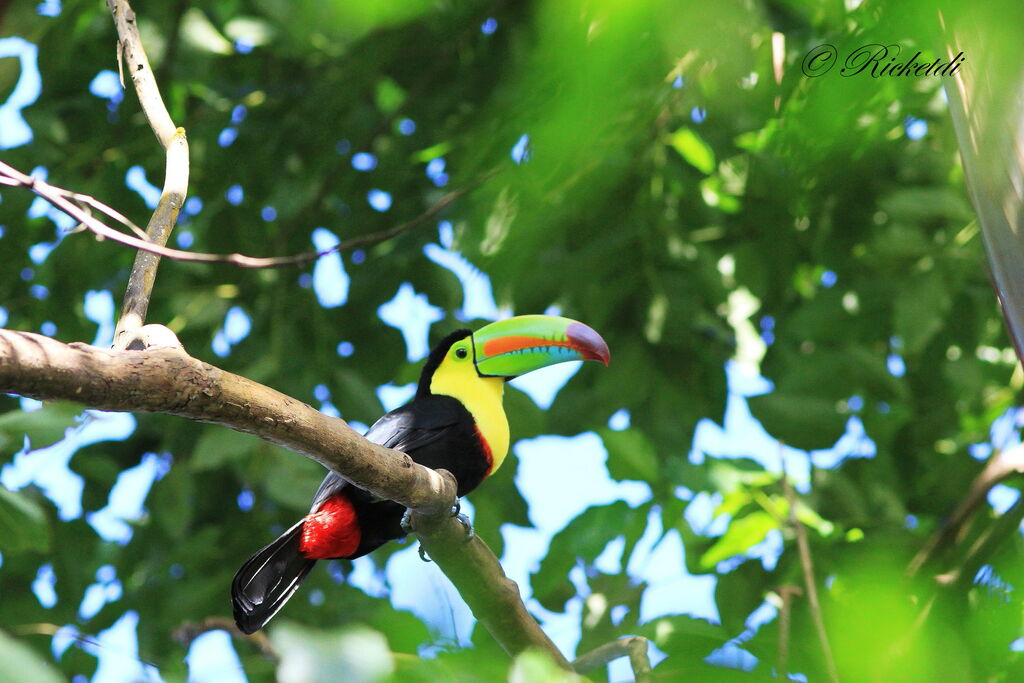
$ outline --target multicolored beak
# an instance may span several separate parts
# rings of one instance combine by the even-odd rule
[[[608,365],[610,358],[608,346],[598,333],[587,325],[567,318],[543,315],[524,315],[493,322],[472,334],[477,372],[481,376],[516,377],[541,368],[563,362],[577,360],[596,360]]]

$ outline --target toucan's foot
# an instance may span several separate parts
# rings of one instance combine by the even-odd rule
[[[457,514],[454,515],[457,520],[464,528],[466,535],[466,540],[467,542],[476,536],[469,518],[464,514]]]
[[[403,531],[407,534],[415,533],[412,522],[412,510],[407,508],[401,519],[400,525]]]
[[[456,517],[460,515],[461,509],[461,503],[460,499],[456,498],[452,506],[451,512],[451,516]]]
[[[424,562],[429,563],[433,561],[428,557],[424,548],[421,543],[418,548],[419,558]]]

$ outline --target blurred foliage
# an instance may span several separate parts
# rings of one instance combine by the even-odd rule
[[[502,170],[442,215],[454,223],[454,247],[491,276],[498,302],[524,314],[554,306],[602,331],[615,356],[608,371],[579,373],[547,412],[511,391],[508,404],[514,437],[599,431],[613,479],[647,481],[654,498],[635,509],[621,501],[591,507],[559,531],[530,583],[542,606],[558,612],[579,592],[568,571],[581,566],[592,595],[581,615],[583,651],[624,634],[645,634],[669,657],[654,669],[663,680],[734,680],[740,673],[704,662],[712,651],[741,647],[759,659],[750,679],[769,675],[788,643],[787,670],[825,681],[826,670],[805,597],[794,597],[786,634],[777,618],[755,629],[746,620],[764,602],[779,608],[781,587],[803,585],[781,474],[752,459],[690,453],[699,420],[724,421],[727,359],[756,365],[775,387],[749,404],[772,436],[798,448],[830,448],[856,415],[878,453],[828,469],[814,468],[794,512],[808,530],[826,621],[842,680],[1020,680],[1024,661],[1009,645],[1022,635],[1022,539],[1015,533],[986,562],[989,579],[937,592],[932,583],[903,577],[908,559],[961,499],[981,464],[967,453],[1011,407],[1021,383],[989,282],[939,78],[803,77],[799,64],[811,48],[829,42],[844,56],[866,43],[895,43],[933,57],[944,54],[935,3],[922,1],[681,3],[659,0],[416,1],[232,0],[136,6],[141,30],[173,120],[188,131],[191,153],[190,196],[203,199],[202,210],[181,220],[199,251],[278,255],[306,252],[319,225],[346,239],[387,229],[419,215],[445,193]],[[249,437],[162,416],[143,415],[128,441],[85,446],[70,463],[85,478],[85,512],[102,508],[119,473],[151,451],[173,454],[171,471],[155,483],[128,545],[104,542],[82,518],[64,523],[40,491],[0,492],[0,679],[35,670],[34,680],[57,680],[47,638],[23,627],[51,623],[98,634],[127,609],[139,612],[140,655],[170,680],[184,680],[183,649],[170,634],[184,622],[227,613],[230,576],[250,552],[302,512],[321,474],[318,466]],[[342,258],[352,283],[344,308],[319,307],[305,269],[253,270],[164,261],[148,318],[172,326],[192,354],[308,402],[322,383],[345,418],[369,423],[383,412],[373,388],[416,379],[400,334],[375,315],[405,281],[449,313],[464,303],[457,278],[421,255],[436,234],[430,225]],[[4,161],[26,171],[44,165],[52,183],[94,196],[142,223],[148,210],[124,178],[138,164],[158,187],[164,160],[131,91],[110,106],[87,90],[98,71],[115,68],[113,22],[101,3],[65,0],[56,19],[37,15],[35,2],[4,5],[0,34],[37,42],[44,92],[24,113],[35,141],[3,152]],[[563,680],[544,658],[529,652],[510,664],[479,628],[470,653],[445,646],[435,660],[417,657],[434,636],[417,618],[317,570],[302,592],[323,594],[322,604],[292,605],[269,631],[286,655],[277,671],[319,672],[338,666],[396,680]],[[82,234],[67,236],[42,264],[29,260],[29,247],[57,239],[51,219],[29,212],[31,193],[5,187],[0,205],[0,300],[12,329],[36,330],[49,321],[62,341],[93,340],[97,330],[82,308],[88,291],[122,292],[134,254]],[[715,577],[719,624],[681,614],[640,621],[644,584],[594,566],[609,543],[622,536],[625,568],[653,514],[685,541],[685,570]],[[59,404],[26,415],[2,397],[0,459],[59,440],[77,412]],[[480,534],[501,552],[500,523],[530,524],[512,458],[474,500]],[[120,600],[87,620],[76,612],[80,597],[102,565],[113,565],[125,588]],[[249,314],[253,330],[224,359],[213,356],[212,341],[233,305]],[[712,537],[683,517],[691,494],[710,494],[729,523]],[[1021,8],[1004,1],[986,9],[989,50],[1004,50]],[[52,562],[59,602],[47,609],[28,591],[41,563]],[[235,645],[250,678],[263,681],[276,667],[241,639]],[[785,548],[776,565],[744,557],[770,534],[780,534]],[[95,659],[73,647],[56,663],[64,675],[93,672]],[[14,89],[19,66],[0,59],[0,102]],[[443,157],[449,185],[438,188],[424,171],[435,157]],[[365,199],[374,188],[392,194],[393,208],[376,212]],[[632,415],[628,430],[607,429],[608,417],[623,407]],[[773,35],[785,37],[780,81],[773,70]],[[353,171],[352,154],[374,154],[373,172]],[[971,534],[982,534],[999,516],[986,508]],[[525,133],[525,164],[508,158]],[[435,337],[458,324],[450,314],[433,328]],[[235,499],[250,490],[256,505],[242,512]],[[907,135],[913,121],[927,124],[926,135]],[[245,191],[240,204],[227,200],[234,184]],[[970,9],[945,7],[949,23]],[[227,128],[237,135],[227,147],[218,143]],[[396,550],[375,553],[378,567]]]

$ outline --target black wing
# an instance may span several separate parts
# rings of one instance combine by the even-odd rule
[[[370,441],[408,454],[416,460],[416,451],[431,445],[465,424],[469,414],[457,400],[446,396],[427,395],[418,397],[409,403],[386,414],[376,421],[364,435]],[[349,485],[347,481],[332,471],[327,474],[313,498],[311,512],[317,510],[327,498]]]

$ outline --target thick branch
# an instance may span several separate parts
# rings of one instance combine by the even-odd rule
[[[522,602],[517,584],[506,576],[497,558],[482,539],[477,536],[467,540],[466,529],[453,517],[436,521],[414,513],[412,522],[423,548],[457,588],[475,616],[496,639],[506,652],[513,656],[530,647],[539,647],[547,652],[560,667],[567,669],[572,668],[564,656],[546,635]]]
[[[180,351],[162,348],[145,351],[108,351],[80,343],[66,344],[41,335],[0,329],[0,391],[41,399],[68,399],[100,410],[167,413],[198,421],[219,424],[256,436],[320,462],[371,493],[426,512],[449,510],[456,486],[436,471],[417,465],[405,454],[373,444],[352,430],[343,420],[326,416],[309,406],[268,387],[201,362]]]
[[[449,515],[457,484],[451,474],[418,465],[406,454],[371,443],[352,430],[343,420],[324,415],[310,406],[263,385],[206,364],[177,349],[161,348],[139,351],[106,350],[79,343],[65,344],[41,335],[0,329],[0,391],[41,399],[68,399],[102,410],[164,413],[221,425],[256,436],[315,460],[358,486],[382,498],[393,500],[412,509],[416,532],[424,546],[505,651],[516,654],[531,646],[547,651],[566,669],[570,666],[525,609],[515,584],[506,578],[496,557],[479,538],[467,543],[461,525]]]

